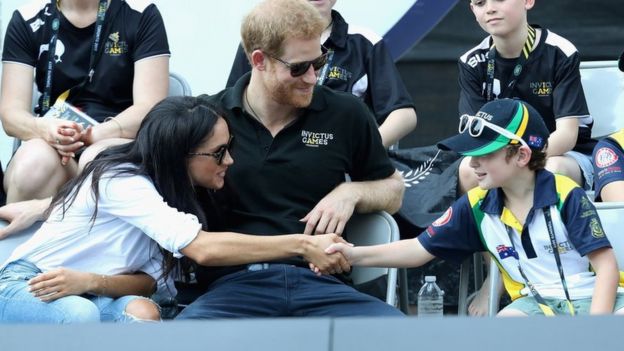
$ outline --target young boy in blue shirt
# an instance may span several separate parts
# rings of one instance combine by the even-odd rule
[[[472,253],[486,250],[496,262],[502,272],[505,288],[514,301],[500,312],[500,316],[521,316],[543,314],[606,314],[615,311],[624,312],[624,289],[618,288],[619,274],[614,254],[602,228],[596,210],[581,188],[568,177],[555,175],[544,169],[547,143],[550,134],[538,112],[520,100],[500,99],[485,104],[475,116],[463,115],[460,120],[459,134],[441,142],[439,146],[472,157],[470,164],[479,185],[456,201],[444,214],[416,238],[378,246],[352,247],[345,244],[332,244],[326,252],[342,252],[352,265],[413,267],[422,265],[436,257],[459,262]]]

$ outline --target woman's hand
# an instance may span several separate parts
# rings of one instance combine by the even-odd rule
[[[81,134],[84,130],[80,124],[62,119],[52,118],[38,118],[36,122],[43,139],[61,155],[61,164],[66,165],[69,159],[75,157],[75,152],[86,144],[81,140]]]
[[[0,239],[2,239],[17,232],[29,227],[38,220],[42,220],[44,212],[50,204],[51,198],[37,200],[39,199],[11,203],[4,206],[0,207],[0,218],[9,222],[9,224],[5,227],[0,229]]]
[[[81,272],[65,268],[58,268],[39,275],[29,281],[29,291],[43,302],[50,302],[63,297],[73,295],[81,295],[91,291],[95,283],[95,279],[97,279],[97,275],[90,273]]]

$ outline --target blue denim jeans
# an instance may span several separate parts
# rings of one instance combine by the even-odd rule
[[[54,323],[58,324],[107,321],[112,322],[134,322],[139,320],[125,312],[127,306],[132,300],[144,298],[137,296],[125,296],[117,298],[89,295],[63,297],[51,302],[42,302],[29,291],[28,281],[41,272],[34,264],[23,260],[18,260],[7,265],[0,273],[0,324],[5,323]]]
[[[333,276],[317,276],[306,268],[282,264],[253,264],[248,269],[235,272],[222,277],[213,282],[207,292],[184,309],[175,319],[244,318],[294,316],[330,316],[335,317],[354,316],[403,316],[399,310],[374,297],[362,293],[343,283]]]

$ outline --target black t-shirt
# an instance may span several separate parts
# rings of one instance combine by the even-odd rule
[[[82,92],[69,97],[68,101],[99,121],[109,116],[114,116],[133,104],[132,88],[134,75],[134,63],[145,58],[170,54],[163,20],[155,5],[145,1],[133,0],[111,0],[105,19],[105,25],[101,40],[102,52],[91,83],[87,84]],[[7,29],[2,57],[3,62],[15,62],[35,67],[35,79],[39,91],[43,92],[48,60],[48,49],[50,37],[50,2],[35,1],[15,10]],[[55,61],[51,95],[51,104],[62,93],[82,82],[88,73],[89,63],[95,28],[95,23],[84,28],[75,27],[61,13],[59,34],[54,57]]]
[[[556,119],[564,117],[579,117],[579,134],[575,149],[589,155],[595,143],[591,138],[591,127],[594,121],[589,113],[581,82],[579,67],[580,61],[578,52],[572,43],[558,35],[543,28],[539,43],[531,53],[513,90],[506,96],[522,99],[535,108],[541,115],[551,133],[556,129]],[[487,53],[490,49],[491,38],[487,37],[479,45],[465,53],[459,60],[459,80],[460,88],[459,113],[474,115],[486,102]],[[501,87],[506,87],[515,68],[517,59],[505,59],[496,54],[494,90],[495,99],[501,92]]]
[[[399,108],[414,107],[412,99],[404,85],[393,61],[387,50],[383,39],[369,30],[360,27],[348,25],[337,11],[332,11],[332,31],[324,46],[329,49],[328,64],[321,71],[320,83],[337,91],[349,92],[363,100],[374,114],[378,124],[382,124],[389,113]],[[227,83],[227,87],[233,86],[240,77],[252,69],[240,44]]]

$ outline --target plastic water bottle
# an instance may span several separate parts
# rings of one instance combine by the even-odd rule
[[[436,276],[425,276],[425,284],[421,288],[418,294],[417,307],[417,313],[419,317],[439,316],[443,316],[443,299],[444,291],[441,290],[436,283]]]

